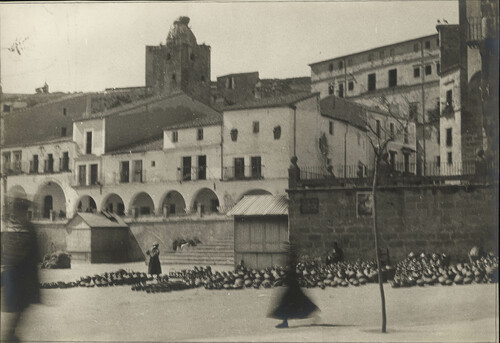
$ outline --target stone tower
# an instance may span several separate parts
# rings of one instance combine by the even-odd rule
[[[210,92],[211,66],[210,47],[204,44],[198,45],[195,37],[188,25],[190,20],[188,17],[179,17],[174,23],[168,34],[165,45],[161,44],[158,46],[146,46],[146,86],[152,88],[155,93],[162,94],[169,94],[180,90],[188,94],[201,100],[209,101]]]

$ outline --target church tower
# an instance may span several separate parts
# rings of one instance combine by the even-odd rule
[[[209,101],[210,91],[211,70],[210,55],[210,46],[204,44],[198,45],[196,38],[188,25],[190,20],[188,17],[179,17],[174,23],[168,34],[165,45],[161,44],[158,46],[146,46],[146,87],[151,87],[156,94],[169,94],[178,91],[182,91],[192,96],[201,100]]]

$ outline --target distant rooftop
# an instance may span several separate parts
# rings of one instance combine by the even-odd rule
[[[331,95],[325,98],[320,101],[320,110],[322,115],[333,119],[342,121],[354,126],[362,130],[366,131],[366,115],[365,108],[357,104],[346,99]]]
[[[194,118],[181,123],[171,125],[164,127],[165,130],[169,130],[184,129],[198,127],[212,126],[221,125],[223,121],[222,114],[216,113],[208,114],[204,116]]]
[[[300,92],[302,93],[284,95],[280,96],[260,98],[261,99],[254,99],[238,104],[223,107],[222,110],[227,111],[247,109],[261,108],[274,107],[282,107],[289,106],[293,105],[298,102],[318,95],[320,93]]]

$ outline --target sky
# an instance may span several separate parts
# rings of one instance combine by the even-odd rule
[[[282,1],[259,2],[255,1],[219,2],[137,2],[115,3],[84,2],[60,3],[0,3],[1,82],[4,93],[32,93],[47,81],[51,91],[74,92],[102,91],[106,88],[138,86],[145,86],[145,46],[165,43],[168,32],[174,20],[180,16],[190,16],[190,26],[198,41],[211,46],[211,79],[231,73],[259,71],[260,78],[279,78],[311,76],[308,64],[380,46],[435,33],[437,20],[445,19],[451,24],[458,24],[458,0],[393,1]],[[8,50],[16,41],[21,42],[21,54]]]

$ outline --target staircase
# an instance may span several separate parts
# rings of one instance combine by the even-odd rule
[[[234,238],[227,239],[215,240],[205,244],[200,244],[194,247],[185,246],[183,250],[164,252],[160,255],[160,262],[163,264],[173,264],[198,266],[217,265],[221,265],[234,266]]]

